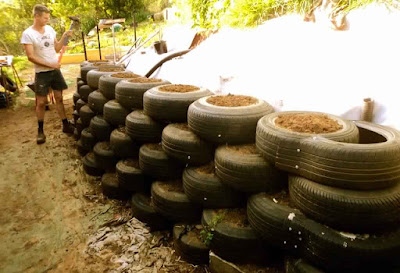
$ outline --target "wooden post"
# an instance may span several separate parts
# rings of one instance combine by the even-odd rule
[[[97,36],[98,40],[99,54],[99,59],[101,60],[102,59],[101,52],[100,38],[99,35],[99,27],[97,23]]]
[[[372,121],[374,117],[374,100],[373,100],[370,98],[365,98],[364,101],[364,105],[362,111],[362,115],[361,119],[365,121],[372,122]]]

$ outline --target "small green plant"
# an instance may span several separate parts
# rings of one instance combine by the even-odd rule
[[[213,238],[215,229],[217,225],[221,222],[225,215],[225,213],[221,213],[214,216],[209,226],[204,226],[203,230],[200,233],[200,238],[207,247],[209,247]]]
[[[213,238],[213,233],[205,229],[203,229],[200,233],[201,240],[202,240],[207,247],[209,247],[211,242]]]

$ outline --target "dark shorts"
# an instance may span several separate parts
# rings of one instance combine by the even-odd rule
[[[50,71],[36,73],[35,78],[35,91],[36,95],[42,96],[46,96],[49,92],[49,88],[51,88],[56,91],[61,91],[67,89],[68,87],[59,69],[54,70]]]

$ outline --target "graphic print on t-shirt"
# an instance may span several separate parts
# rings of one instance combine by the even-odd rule
[[[40,41],[39,42],[41,46],[40,47],[41,51],[42,50],[49,47],[49,46],[53,44],[51,43],[52,41],[51,37],[48,35],[44,35],[40,38],[39,39]],[[54,40],[53,43],[54,45]]]

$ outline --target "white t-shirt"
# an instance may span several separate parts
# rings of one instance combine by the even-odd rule
[[[21,44],[32,44],[33,46],[35,56],[43,61],[51,63],[57,63],[58,61],[57,54],[55,50],[55,46],[54,41],[56,37],[56,33],[54,29],[50,26],[46,25],[45,30],[43,34],[33,29],[33,26],[30,27],[23,32],[21,40]],[[35,64],[35,73],[54,70],[55,69]]]

